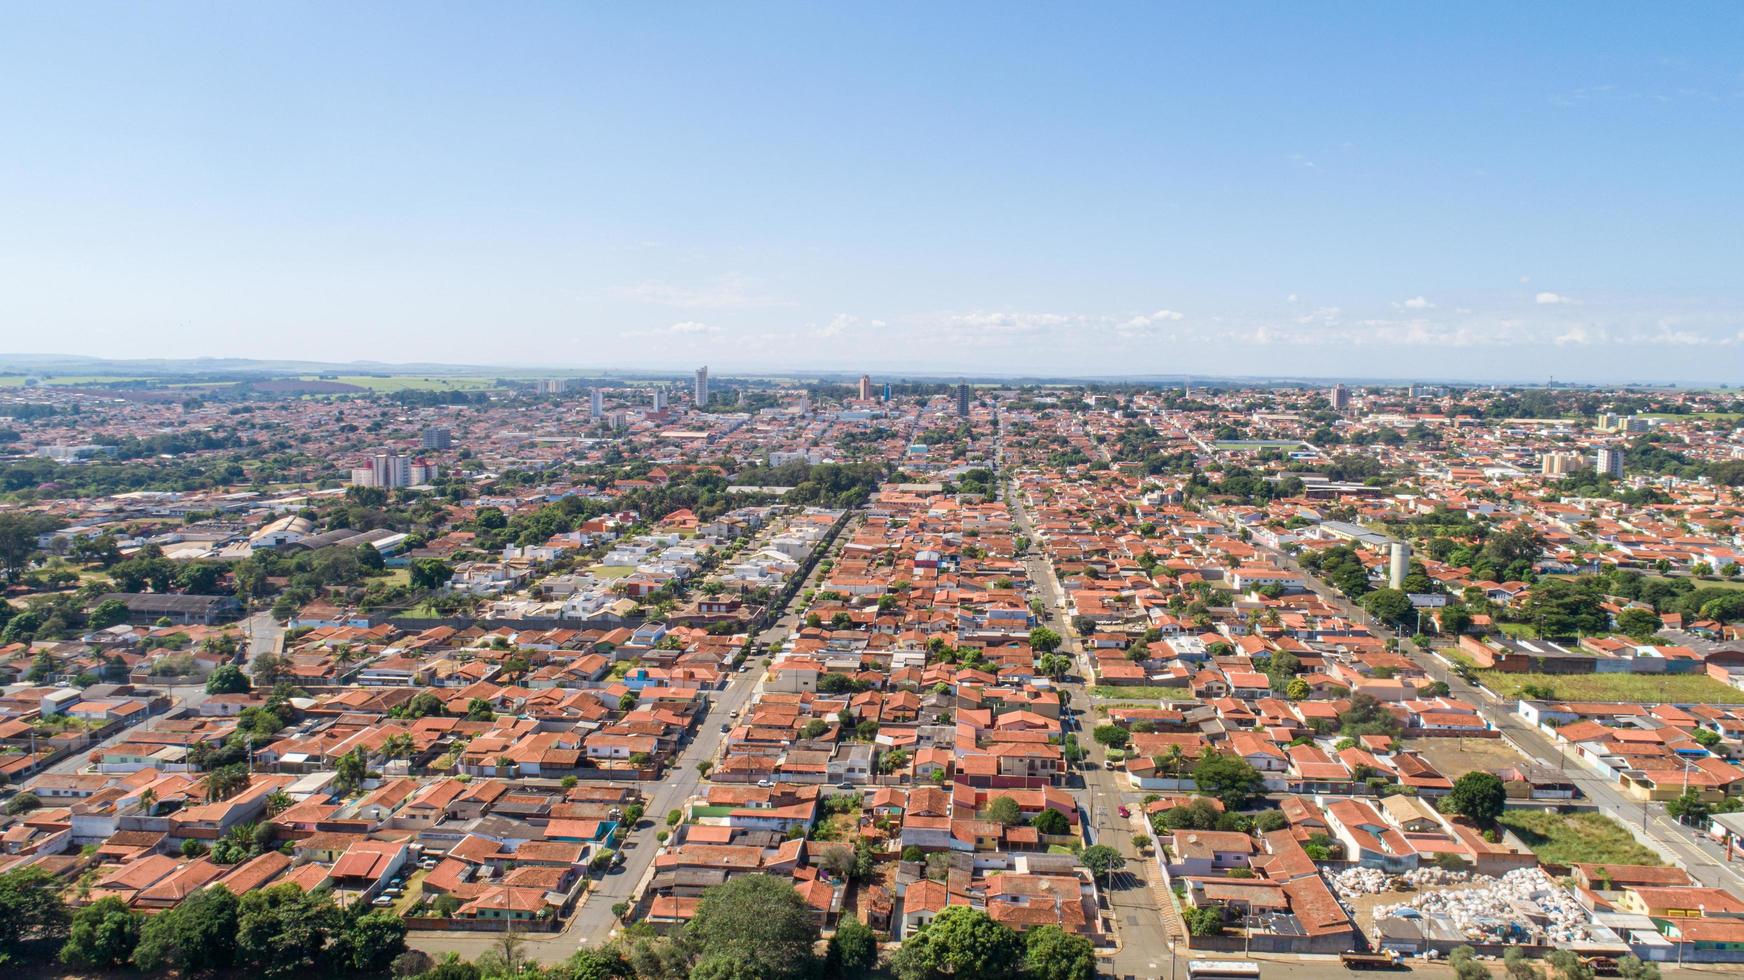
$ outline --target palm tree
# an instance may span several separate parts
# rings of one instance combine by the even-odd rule
[[[239,767],[226,766],[208,773],[205,778],[207,802],[215,802],[226,799],[245,788],[249,782],[249,775]]]
[[[136,808],[137,810],[142,811],[148,816],[152,816],[157,800],[157,795],[154,789],[146,788],[140,795]]]
[[[274,790],[265,800],[269,815],[275,816],[294,805],[294,800],[281,790]]]
[[[380,751],[384,758],[391,759],[409,758],[414,750],[414,744],[412,736],[408,733],[401,732],[388,736],[384,741]]]
[[[1179,745],[1171,745],[1164,759],[1164,769],[1172,775],[1178,775],[1184,767],[1186,762],[1185,754]]]

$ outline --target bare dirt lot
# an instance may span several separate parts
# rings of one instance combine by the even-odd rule
[[[1432,737],[1403,739],[1404,747],[1419,754],[1451,780],[1466,772],[1476,770],[1492,771],[1500,768],[1532,764],[1502,739]]]

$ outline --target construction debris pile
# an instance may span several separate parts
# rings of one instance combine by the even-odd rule
[[[1339,898],[1347,902],[1354,896],[1379,894],[1463,884],[1473,880],[1474,876],[1469,872],[1444,870],[1438,867],[1429,866],[1412,869],[1396,876],[1376,869],[1358,866],[1352,866],[1329,876],[1330,883]]]
[[[1592,939],[1587,910],[1568,892],[1538,868],[1512,870],[1500,878],[1466,889],[1424,893],[1408,902],[1378,907],[1373,911],[1377,921],[1395,917],[1433,921],[1436,933],[1450,933],[1476,943],[1535,942],[1556,947]]]

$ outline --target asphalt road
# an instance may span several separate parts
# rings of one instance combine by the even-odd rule
[[[658,846],[653,836],[670,810],[678,808],[698,792],[702,779],[696,764],[716,759],[722,741],[720,726],[751,702],[765,674],[760,668],[761,650],[748,661],[748,670],[732,674],[726,689],[712,693],[709,711],[646,803],[643,822],[626,840],[624,864],[613,872],[599,877],[563,930],[553,934],[523,934],[522,955],[546,964],[562,962],[581,946],[603,943],[614,935],[619,924],[611,909],[620,902],[630,902],[648,877]],[[500,933],[445,933],[416,931],[408,933],[408,946],[436,955],[452,951],[470,960],[498,945]],[[798,607],[803,603],[803,587],[782,617],[757,637],[761,645],[783,642],[799,621]],[[813,585],[822,573],[815,568],[806,585]]]
[[[90,755],[126,741],[136,725],[121,730],[96,744],[71,754],[46,768],[44,773],[67,774],[81,771],[90,765]],[[254,615],[253,642],[251,646],[250,661],[261,652],[269,652],[275,649],[279,637],[284,631],[267,613]],[[164,688],[174,701],[176,707],[197,708],[208,697],[203,683],[187,685],[170,685]]]
[[[1088,831],[1089,842],[1113,846],[1127,861],[1126,867],[1103,883],[1108,915],[1120,944],[1114,956],[1103,958],[1102,968],[1119,976],[1149,977],[1171,967],[1172,953],[1160,903],[1164,900],[1159,870],[1132,845],[1132,835],[1140,829],[1132,820],[1118,815],[1123,804],[1136,814],[1143,795],[1130,789],[1119,774],[1103,768],[1104,750],[1089,735],[1097,723],[1086,679],[1093,678],[1090,661],[1069,622],[1063,590],[1038,541],[1024,559],[1030,580],[1043,601],[1046,625],[1062,636],[1062,648],[1077,664],[1076,673],[1059,686],[1071,698],[1065,713],[1088,755],[1079,773],[1081,785],[1071,788]],[[1008,494],[1008,503],[1020,532],[1036,542],[1033,522],[1019,499]]]
[[[1518,716],[1511,703],[1460,679],[1442,659],[1419,652],[1413,644],[1400,643],[1401,652],[1430,672],[1431,676],[1447,682],[1452,693],[1478,706],[1483,717],[1537,764],[1562,769],[1587,800],[1641,837],[1670,863],[1683,868],[1701,883],[1744,894],[1744,873],[1726,859],[1724,849],[1706,837],[1668,817],[1661,804],[1645,804],[1625,796],[1611,779],[1589,768],[1550,737]],[[1315,594],[1354,621],[1363,623],[1382,637],[1395,636],[1395,632],[1371,619],[1364,610],[1314,577],[1286,553],[1255,545],[1287,569],[1304,574]]]

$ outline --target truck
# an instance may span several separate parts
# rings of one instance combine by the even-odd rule
[[[1363,952],[1347,951],[1340,954],[1341,965],[1350,970],[1388,970],[1406,968],[1399,954],[1395,950],[1384,949],[1376,952]]]

